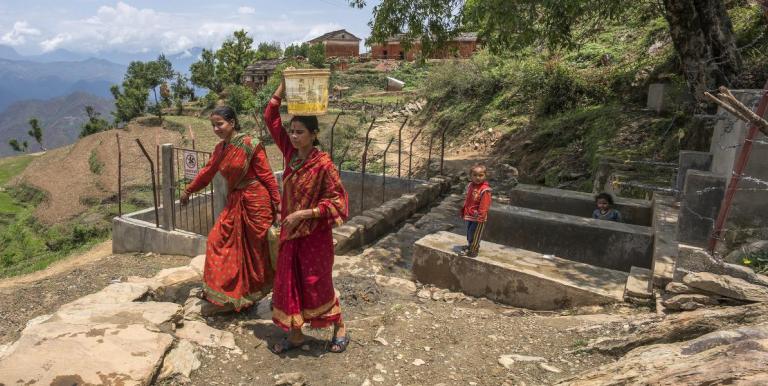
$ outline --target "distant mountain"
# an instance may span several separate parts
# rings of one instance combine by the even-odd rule
[[[147,61],[156,60],[161,53],[159,52],[132,53],[114,51],[109,52],[100,52],[93,55],[93,56],[116,63],[127,65],[133,61]],[[166,58],[171,62],[174,70],[188,75],[190,65],[198,60],[203,49],[199,47],[194,47],[180,53],[172,54],[166,54]]]
[[[104,98],[82,92],[76,92],[68,95],[47,100],[31,100],[16,102],[0,113],[0,156],[15,154],[7,144],[10,139],[15,138],[28,141],[31,151],[38,151],[39,147],[27,134],[30,127],[28,123],[29,119],[33,117],[38,119],[43,130],[43,144],[49,149],[74,143],[78,137],[82,126],[87,120],[85,106],[93,106],[102,116],[110,122],[112,118],[110,114],[114,108],[114,100],[110,98]]]
[[[78,53],[63,49],[58,49],[45,53],[37,55],[27,56],[24,57],[25,60],[35,61],[45,63],[51,62],[70,61],[81,61],[90,59],[94,56],[88,54]]]
[[[16,52],[16,51],[13,47],[4,45],[0,45],[0,59],[17,60],[23,59],[22,58],[22,56]]]
[[[126,70],[125,66],[100,59],[89,59],[81,61],[66,61],[43,63],[24,60],[14,60],[0,59],[0,112],[16,101],[32,99],[50,99],[79,91],[83,91],[102,97],[112,97],[109,89],[111,85],[121,83]]]

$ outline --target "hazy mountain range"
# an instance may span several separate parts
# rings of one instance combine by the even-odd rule
[[[85,106],[92,105],[107,121],[112,121],[111,112],[114,108],[114,101],[110,91],[111,84],[121,84],[128,64],[132,61],[147,61],[156,59],[160,53],[141,53],[103,52],[96,55],[73,52],[61,49],[38,55],[21,55],[11,47],[0,45],[0,157],[14,154],[7,144],[11,138],[28,141],[32,152],[40,149],[27,134],[29,118],[37,117],[44,130],[43,143],[49,149],[73,143],[78,137],[82,124],[86,121]],[[166,56],[172,63],[174,70],[187,74],[191,64],[198,60],[202,48],[195,48],[186,52]]]
[[[30,128],[28,122],[30,118],[34,117],[38,119],[43,130],[43,145],[49,149],[70,144],[76,141],[83,125],[87,120],[85,112],[85,106],[91,106],[107,120],[112,121],[111,111],[115,108],[113,98],[102,98],[83,92],[77,92],[47,100],[31,100],[16,102],[0,113],[0,156],[15,154],[7,144],[10,139],[15,138],[20,141],[27,140],[31,151],[39,151],[40,149],[36,142],[26,134]]]

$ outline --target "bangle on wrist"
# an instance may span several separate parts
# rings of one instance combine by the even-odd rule
[[[320,217],[320,213],[319,208],[313,208],[312,211],[312,217],[314,218],[318,218]]]

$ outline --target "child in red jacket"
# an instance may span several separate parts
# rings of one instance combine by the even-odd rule
[[[470,170],[470,176],[471,182],[468,184],[466,197],[464,205],[461,211],[461,217],[467,222],[467,235],[468,245],[462,248],[460,254],[469,257],[476,257],[478,253],[480,241],[491,203],[491,188],[486,180],[486,167],[481,164],[474,164]]]

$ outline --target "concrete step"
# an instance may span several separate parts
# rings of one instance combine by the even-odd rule
[[[678,231],[679,206],[674,197],[661,195],[654,195],[653,204],[653,222],[652,226],[654,238],[653,246],[652,275],[652,280],[648,282],[648,291],[651,292],[654,288],[663,288],[672,280],[678,253],[678,243],[677,239]]]
[[[649,290],[649,283],[651,279],[651,272],[649,269],[633,266],[632,266],[628,277],[626,283],[624,291],[624,299],[632,298],[637,299],[651,299],[653,294],[651,290]]]
[[[467,242],[463,236],[447,232],[438,232],[424,237],[415,243],[414,252],[413,272],[419,281],[455,291],[461,291],[471,296],[484,297],[506,304],[537,310],[553,310],[571,307],[614,303],[623,301],[623,293],[628,277],[627,273],[568,260],[557,257],[483,241],[477,258],[458,257],[457,251]]]

